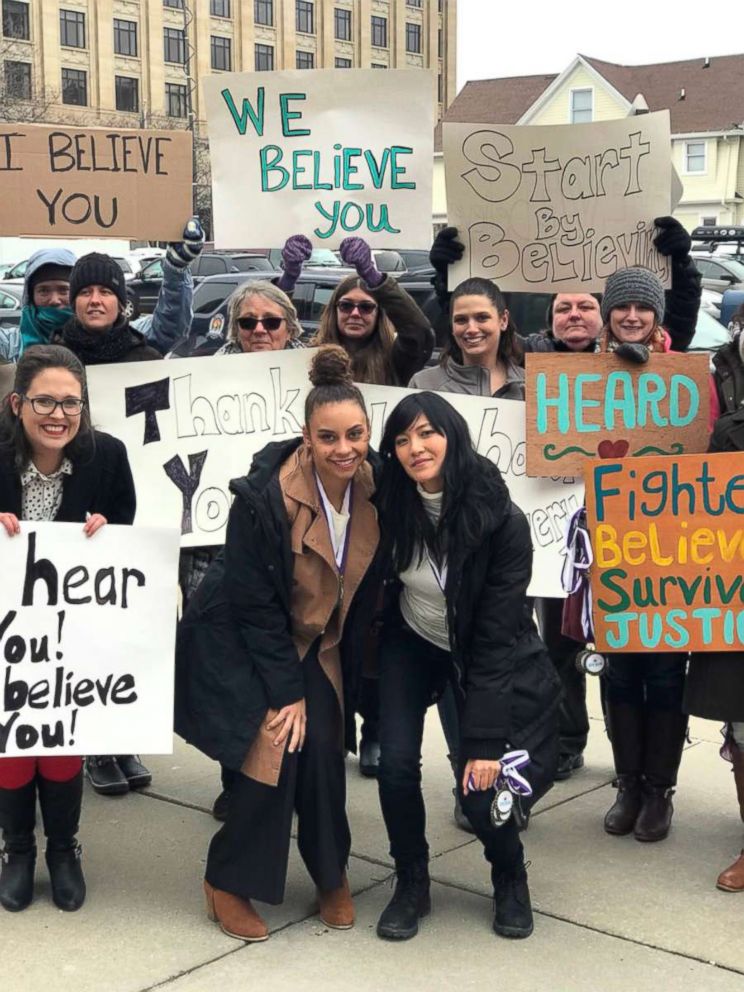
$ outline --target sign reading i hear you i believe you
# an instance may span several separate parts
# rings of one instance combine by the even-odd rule
[[[335,249],[346,236],[361,236],[374,247],[429,245],[431,238],[434,88],[432,72],[421,70],[340,70],[226,73],[201,79],[207,106],[213,191],[215,242],[219,248],[237,248],[249,243],[278,248],[291,235],[303,233],[316,245]]]

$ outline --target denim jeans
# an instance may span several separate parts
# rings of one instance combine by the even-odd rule
[[[426,839],[426,815],[421,786],[421,750],[426,710],[433,702],[444,680],[453,682],[454,672],[450,653],[440,649],[416,635],[397,614],[384,628],[380,648],[380,737],[381,753],[378,781],[382,811],[390,842],[390,853],[397,866],[428,859],[428,845]],[[489,790],[469,793],[462,797],[462,807],[483,845],[486,859],[499,872],[507,872],[523,864],[523,850],[514,818],[496,829],[490,822],[490,808],[494,793]],[[468,756],[460,742],[458,749],[458,784],[461,780]],[[460,689],[455,688],[455,700],[461,701]]]

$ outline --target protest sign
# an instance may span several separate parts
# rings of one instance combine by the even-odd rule
[[[178,531],[106,525],[91,538],[84,536],[82,524],[21,522],[21,532],[11,538],[0,527],[3,567],[0,571],[0,669],[2,680],[2,708],[0,712],[0,756],[152,753],[172,753],[172,712],[178,556]]]
[[[335,249],[346,236],[359,235],[374,247],[427,246],[431,240],[434,105],[432,73],[418,69],[381,71],[371,70],[332,70],[243,73],[224,73],[202,79],[207,110],[212,178],[215,242],[219,248],[247,247],[247,241],[269,247],[281,246],[289,236],[302,232],[315,244]]]
[[[531,126],[443,123],[443,143],[449,224],[456,226],[465,247],[464,259],[449,268],[450,288],[472,275],[494,279],[502,290],[526,292],[601,291],[608,276],[618,269],[634,265],[649,267],[669,286],[670,262],[653,248],[654,218],[671,213],[670,130],[668,111],[616,120],[575,125]]]
[[[222,544],[231,500],[228,480],[247,474],[254,453],[272,441],[285,440],[300,433],[304,418],[303,403],[308,388],[307,369],[313,351],[300,350],[177,360],[159,364],[141,363],[89,367],[88,378],[93,423],[121,438],[126,444],[136,484],[138,505],[137,524],[180,526],[183,547]],[[499,465],[514,500],[530,518],[535,555],[533,594],[559,596],[565,522],[581,503],[584,488],[573,480],[529,480],[525,474],[524,404],[511,401],[446,394],[446,399],[466,417],[477,449]],[[360,387],[367,400],[372,426],[372,445],[378,446],[387,414],[410,390],[364,384]]]
[[[743,651],[744,643],[744,453],[660,458],[648,457],[585,465],[588,522],[594,556],[591,573],[595,642],[600,650],[631,651]]]
[[[84,236],[162,240],[181,240],[184,223],[192,213],[192,140],[190,132],[179,131],[84,128],[8,123],[0,125],[0,235],[75,237]]]
[[[587,458],[622,458],[628,455],[677,455],[706,451],[708,444],[710,378],[707,354],[683,355],[652,355],[646,365],[633,365],[610,354],[553,354],[526,354],[527,475],[532,476],[580,474]]]

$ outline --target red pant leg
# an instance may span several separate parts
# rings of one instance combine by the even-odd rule
[[[37,758],[23,757],[9,757],[0,759],[0,788],[7,789],[18,789],[26,785],[35,778],[37,766]]]
[[[41,757],[37,759],[39,777],[54,782],[66,782],[76,777],[80,772],[82,765],[82,758],[78,756],[58,756],[56,757]]]

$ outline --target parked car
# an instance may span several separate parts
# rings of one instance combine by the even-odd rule
[[[713,290],[703,289],[701,300],[700,309],[712,315],[715,319],[719,319],[721,308],[722,294]]]
[[[695,252],[692,256],[696,266],[701,274],[703,288],[721,292],[733,288],[744,289],[744,262],[734,258],[719,256],[712,256],[706,253]]]
[[[17,326],[20,324],[22,308],[22,286],[13,283],[7,284],[0,282],[0,329],[11,326]]]
[[[258,272],[269,278],[275,277],[276,273],[266,255],[247,253],[224,253],[210,252],[201,254],[192,264],[191,269],[195,284],[200,283],[204,278],[232,273],[249,272]],[[128,281],[126,286],[128,303],[125,311],[129,320],[135,319],[142,314],[153,313],[162,283],[162,266],[163,262],[162,257],[153,260],[143,266],[137,276]]]
[[[266,273],[232,273],[204,279],[194,291],[194,315],[190,334],[174,347],[170,357],[185,357],[214,353],[225,341],[227,306],[227,300],[236,287],[249,278],[266,278]],[[299,278],[292,296],[303,331],[303,340],[309,341],[317,331],[322,313],[338,283],[351,273],[349,269],[344,268],[330,269],[304,269]],[[405,272],[399,282],[411,295],[422,308],[433,295],[433,288],[427,283],[408,283]]]
[[[694,336],[688,348],[688,352],[697,352],[704,351],[713,352],[731,341],[731,334],[713,315],[701,309],[698,314]]]

